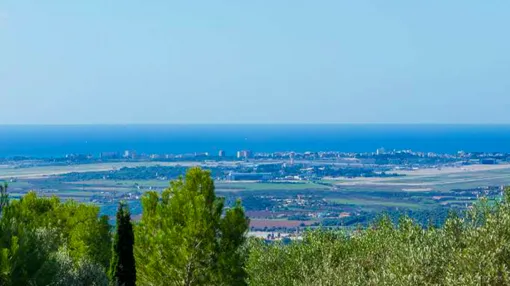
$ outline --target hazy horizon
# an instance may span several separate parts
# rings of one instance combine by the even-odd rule
[[[299,122],[287,123],[280,123],[278,122],[272,123],[203,123],[197,122],[199,123],[68,123],[56,123],[52,124],[42,123],[14,123],[6,124],[0,123],[0,127],[67,127],[106,126],[118,127],[127,126],[187,126],[185,125],[194,126],[315,126],[375,126],[419,126],[428,127],[436,126],[449,127],[447,126],[455,127],[459,127],[463,126],[467,127],[474,126],[472,127],[481,126],[510,126],[510,123],[378,123],[380,122],[372,123],[303,123]]]

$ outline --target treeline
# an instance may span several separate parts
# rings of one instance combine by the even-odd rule
[[[6,186],[0,187],[0,285],[425,285],[510,285],[510,191],[506,191],[502,199],[493,203],[483,199],[462,216],[450,215],[441,227],[423,226],[404,216],[396,222],[387,216],[366,227],[347,232],[319,230],[306,232],[303,238],[290,243],[268,242],[258,239],[247,239],[248,221],[239,201],[234,207],[226,209],[222,198],[216,197],[210,173],[197,168],[189,169],[184,179],[175,181],[162,193],[149,192],[142,198],[143,212],[140,223],[132,224],[127,206],[120,203],[115,230],[108,225],[107,218],[99,216],[98,207],[69,201],[61,202],[56,198],[39,198],[33,192],[18,200],[7,200]]]
[[[225,178],[230,171],[245,173],[271,173],[273,178],[277,178],[287,176],[296,176],[313,174],[318,177],[391,177],[402,176],[395,173],[390,173],[385,169],[377,170],[370,168],[349,167],[345,168],[331,167],[333,166],[311,167],[305,171],[306,165],[298,164],[283,168],[281,164],[263,164],[256,167],[237,166],[235,167],[212,167],[208,168],[213,178]],[[72,172],[55,176],[62,181],[76,181],[99,180],[105,179],[110,180],[138,180],[173,179],[185,175],[188,168],[183,166],[165,166],[158,165],[154,166],[123,167],[117,170],[107,171],[79,172]]]
[[[75,172],[63,174],[56,176],[62,181],[76,181],[99,180],[105,179],[110,180],[142,180],[165,179],[173,179],[186,174],[188,167],[180,166],[165,166],[158,165],[154,166],[123,167],[117,170],[107,171],[81,172]],[[221,168],[210,168],[211,175],[215,178],[224,176],[226,171]]]
[[[186,167],[178,166],[148,166],[150,167],[141,166],[139,167],[124,167],[117,170],[109,171],[80,172],[76,172],[59,175],[57,177],[64,181],[76,181],[99,180],[103,179],[116,180],[148,180],[164,178],[176,178],[185,174],[187,169]]]
[[[357,230],[351,233],[328,231],[316,231],[307,233],[301,242],[289,244],[268,244],[255,240],[250,241],[250,252],[247,266],[250,285],[510,285],[510,190],[506,190],[503,200],[493,203],[483,199],[461,217],[452,213],[442,227],[423,227],[407,217],[401,217],[396,224],[387,216],[367,228]]]
[[[421,210],[422,209],[414,210],[410,209],[406,210],[387,210],[381,213],[373,212],[361,212],[360,214],[339,219],[325,219],[319,223],[322,226],[330,227],[337,226],[361,226],[365,227],[382,218],[389,219],[392,223],[397,224],[401,217],[407,217],[413,220],[414,223],[423,227],[427,227],[431,226],[436,227],[440,227],[444,225],[449,216],[455,215],[459,216],[463,215],[458,210],[445,207],[438,207],[436,208]]]
[[[192,167],[183,179],[174,180],[168,189],[159,194],[155,192],[147,192],[142,199],[143,213],[141,221],[137,225],[132,224],[127,204],[121,203],[118,207],[116,229],[113,236],[107,217],[99,217],[99,208],[92,205],[80,204],[73,201],[61,202],[57,197],[47,198],[37,197],[35,193],[30,193],[19,200],[8,201],[6,184],[1,187],[0,222],[0,285],[127,285],[246,285],[247,275],[245,267],[247,252],[243,250],[249,223],[239,202],[225,210],[223,198],[216,197],[210,172]]]
[[[111,253],[111,235],[107,217],[99,217],[99,208],[91,205],[80,204],[73,201],[63,203],[57,198],[38,198],[35,193],[30,193],[19,200],[8,201],[7,192],[7,186],[3,184],[0,188],[1,194],[0,217],[0,285],[104,285],[108,283],[105,271],[109,264]]]

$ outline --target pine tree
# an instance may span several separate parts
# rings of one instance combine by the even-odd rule
[[[109,275],[110,275],[110,280],[113,285],[128,286],[136,285],[136,272],[134,254],[133,255],[134,238],[133,227],[131,221],[129,209],[128,205],[124,202],[120,202],[116,217],[117,217],[117,230],[114,238],[112,258]]]
[[[159,285],[163,280],[165,285],[245,285],[246,273],[243,269],[246,261],[246,257],[240,246],[244,243],[245,236],[248,229],[248,221],[239,202],[234,208],[227,210],[223,216],[224,199],[216,196],[214,190],[214,182],[209,172],[196,167],[190,169],[185,177],[172,182],[169,188],[162,192],[161,196],[154,192],[147,192],[142,199],[143,211],[142,218],[136,229],[136,238],[137,242],[135,252],[137,261],[138,277],[140,284],[149,285]]]
[[[217,251],[217,263],[218,267],[217,274],[217,281],[224,285],[246,285],[246,280],[247,274],[245,270],[245,267],[247,256],[241,249],[246,240],[246,233],[249,228],[249,221],[246,216],[242,207],[240,199],[233,208],[226,211],[225,215],[222,219],[219,227],[221,235],[221,238],[218,245],[219,251]]]

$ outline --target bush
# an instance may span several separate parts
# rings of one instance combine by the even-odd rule
[[[510,192],[507,190],[504,200],[495,204],[490,204],[485,200],[481,200],[464,218],[450,216],[442,228],[424,228],[407,217],[402,217],[397,224],[386,217],[366,228],[349,233],[318,230],[306,233],[302,241],[296,241],[287,246],[280,243],[268,244],[256,239],[249,241],[249,259],[247,265],[249,277],[249,285],[506,285],[510,284]]]

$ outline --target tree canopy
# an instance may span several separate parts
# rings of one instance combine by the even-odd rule
[[[248,221],[240,204],[224,211],[224,200],[215,196],[214,184],[209,172],[196,168],[190,168],[185,177],[171,182],[170,187],[163,191],[161,196],[154,192],[148,192],[142,199],[143,211],[142,218],[136,229],[136,256],[138,276],[138,281],[143,285],[160,285],[164,280],[166,285],[244,285],[246,274],[244,268],[246,257],[241,250],[248,230]]]
[[[287,245],[280,243],[269,244],[259,240],[251,240],[248,248],[250,252],[247,267],[250,285],[485,285],[510,285],[510,191],[508,188],[502,201],[492,202],[483,199],[462,217],[451,215],[442,227],[432,227],[424,228],[407,217],[401,217],[398,223],[393,223],[388,217],[384,217],[369,227],[351,232],[317,230],[306,233],[302,241],[298,241]]]
[[[302,238],[288,243],[266,241],[254,238],[247,239],[248,220],[239,201],[231,207],[226,207],[222,198],[216,196],[210,173],[199,168],[191,168],[184,177],[174,181],[162,193],[148,192],[142,197],[143,213],[140,221],[132,225],[128,206],[121,202],[117,214],[117,225],[113,242],[107,217],[101,217],[97,206],[69,201],[63,202],[55,197],[38,197],[33,191],[18,200],[8,201],[7,185],[0,185],[0,285],[108,285],[107,271],[116,285],[140,285],[405,285],[510,285],[510,188],[497,201],[490,201],[483,198],[464,214],[451,214],[441,226],[423,226],[407,217],[402,217],[396,222],[389,217],[385,217],[365,228],[335,231],[318,229],[306,231]]]
[[[74,201],[61,202],[57,197],[47,198],[42,198],[31,192],[20,199],[7,202],[3,208],[0,220],[0,247],[1,251],[0,266],[0,285],[46,285],[53,284],[58,285],[73,279],[83,281],[81,285],[92,285],[100,278],[96,275],[87,280],[80,273],[85,275],[84,271],[102,273],[108,267],[110,256],[109,250],[111,244],[110,227],[106,217],[99,217],[99,210],[97,206],[81,204]]]

